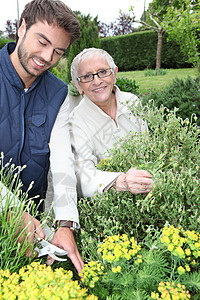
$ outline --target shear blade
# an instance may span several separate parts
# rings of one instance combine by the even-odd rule
[[[59,257],[54,254],[50,253],[49,256],[58,261],[65,261],[68,259],[66,258],[67,259],[61,258]]]

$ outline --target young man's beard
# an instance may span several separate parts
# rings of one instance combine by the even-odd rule
[[[47,70],[47,69],[44,70],[39,72],[39,71],[38,69],[38,74],[35,74],[30,71],[28,67],[28,54],[25,47],[24,46],[25,35],[21,43],[18,48],[18,56],[20,63],[26,72],[30,75],[34,77],[38,77],[39,76]],[[40,60],[44,62],[47,66],[49,64],[40,58]],[[52,66],[49,67],[49,68],[50,69]]]

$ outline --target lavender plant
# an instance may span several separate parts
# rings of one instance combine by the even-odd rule
[[[34,245],[30,245],[29,236],[27,232],[27,226],[24,226],[24,213],[30,214],[34,217],[38,216],[34,209],[34,204],[33,199],[28,199],[28,191],[25,193],[22,192],[22,184],[19,178],[19,174],[23,169],[19,171],[17,167],[13,165],[11,160],[8,164],[4,165],[4,158],[3,153],[1,153],[0,162],[0,269],[8,269],[12,272],[16,271],[23,266],[30,263],[34,257],[29,257],[27,251],[29,249],[34,250]]]

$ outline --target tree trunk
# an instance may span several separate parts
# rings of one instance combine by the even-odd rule
[[[163,29],[162,29],[158,31],[158,38],[157,47],[156,62],[156,70],[159,70],[161,67],[161,57],[162,45],[164,33]]]

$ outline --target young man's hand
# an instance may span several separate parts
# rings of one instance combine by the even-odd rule
[[[74,235],[71,229],[66,227],[61,227],[59,228],[58,228],[52,240],[51,239],[51,243],[60,248],[63,249],[68,252],[68,256],[71,260],[79,274],[84,266],[84,264],[77,247],[75,240]],[[54,262],[54,259],[49,256],[48,256],[47,260],[47,264],[50,265]]]
[[[27,256],[31,256],[36,255],[33,248],[34,243],[34,239],[41,240],[45,238],[45,235],[40,223],[38,220],[26,212],[22,212],[24,213],[19,213],[19,217],[16,231],[15,236],[19,235],[18,240],[18,242],[22,243],[23,247],[27,247],[25,254]],[[7,214],[7,221],[11,223],[12,223],[12,219],[13,213],[11,208]]]

